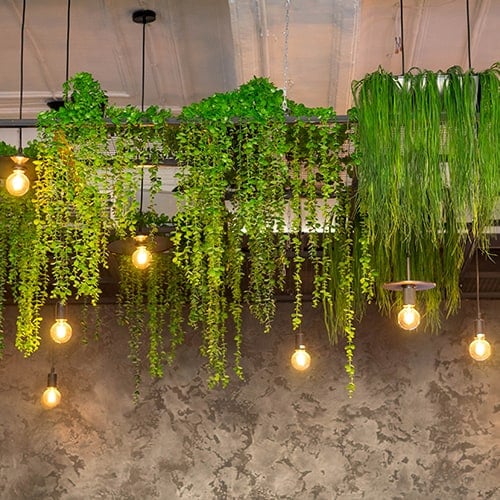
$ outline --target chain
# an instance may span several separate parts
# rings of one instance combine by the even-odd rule
[[[288,78],[289,65],[288,58],[288,52],[289,44],[288,46],[289,32],[290,10],[290,6],[291,0],[285,0],[285,28],[283,33],[284,35],[284,52],[283,69],[284,73],[283,75],[284,79],[282,108],[285,114],[287,113],[288,109],[287,100]]]

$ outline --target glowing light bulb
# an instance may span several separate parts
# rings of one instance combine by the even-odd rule
[[[152,261],[152,253],[147,249],[145,245],[139,244],[135,250],[132,255],[132,262],[134,266],[138,269],[145,269],[149,267]]]
[[[308,369],[311,363],[311,357],[309,353],[305,349],[305,345],[299,345],[295,350],[291,358],[292,367],[298,371],[304,371]]]
[[[413,304],[405,304],[401,310],[398,315],[398,323],[400,327],[406,330],[413,330],[417,328],[420,323],[420,314],[415,308]]]
[[[491,345],[486,339],[484,333],[477,333],[475,339],[470,343],[469,348],[469,353],[472,358],[477,361],[483,361],[489,358],[491,354]]]
[[[42,396],[42,404],[45,409],[50,409],[54,408],[60,404],[61,399],[61,395],[59,391],[56,387],[48,387],[44,392]]]
[[[46,409],[50,409],[54,408],[60,404],[61,398],[61,394],[57,388],[57,375],[53,367],[48,375],[48,381],[46,389],[42,395],[41,400],[42,406]]]
[[[72,327],[65,318],[59,318],[55,320],[55,321],[50,330],[50,335],[54,342],[62,344],[67,342],[71,339],[72,333]]]
[[[17,166],[15,166],[13,171],[7,178],[5,182],[5,186],[8,192],[13,196],[22,196],[28,192],[30,185],[29,179],[24,172],[24,169]]]

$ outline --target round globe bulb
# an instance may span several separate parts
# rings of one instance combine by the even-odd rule
[[[298,371],[304,371],[308,369],[311,363],[311,357],[309,353],[305,349],[305,345],[300,345],[294,352],[291,358],[292,367]]]
[[[134,266],[138,269],[145,269],[149,267],[152,261],[152,253],[147,249],[145,245],[138,245],[136,249],[132,255],[132,262]]]
[[[54,342],[61,344],[69,341],[72,335],[72,326],[68,323],[66,319],[56,319],[50,330],[50,335]]]
[[[8,176],[5,182],[5,186],[8,192],[13,196],[22,196],[28,192],[30,185],[29,179],[21,168],[14,168],[13,172]]]
[[[61,398],[61,394],[57,388],[53,386],[49,386],[44,392],[41,399],[42,406],[47,409],[52,409],[59,405]]]
[[[420,323],[420,314],[415,308],[413,304],[405,304],[401,310],[398,315],[398,323],[400,327],[406,330],[413,330],[417,328]]]
[[[489,342],[485,339],[485,335],[479,332],[469,346],[469,353],[472,358],[477,361],[483,361],[489,358],[491,354],[491,346]]]

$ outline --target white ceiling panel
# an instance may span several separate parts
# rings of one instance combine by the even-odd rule
[[[100,82],[114,104],[140,104],[142,25],[132,22],[132,12],[145,7],[156,11],[157,21],[146,26],[146,72],[145,105],[156,104],[177,112],[184,106],[216,93],[232,90],[255,76],[267,76],[278,88],[286,87],[289,98],[310,106],[333,106],[340,115],[352,106],[350,83],[381,66],[395,73],[402,72],[401,55],[396,41],[400,34],[400,2],[396,0],[289,0],[288,50],[285,54],[286,0],[71,0],[70,58],[69,73],[88,71]],[[24,97],[23,117],[34,118],[38,112],[47,109],[46,102],[61,95],[61,85],[65,78],[67,0],[27,0],[26,17]],[[467,47],[466,0],[404,0],[405,69],[415,66],[435,70],[457,65],[468,67]],[[19,92],[19,61],[21,0],[3,0],[0,4],[0,25],[2,36],[0,51],[0,119],[16,118],[18,114]],[[473,67],[481,71],[500,59],[500,0],[470,0],[471,54]]]

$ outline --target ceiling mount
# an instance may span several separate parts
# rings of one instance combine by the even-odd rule
[[[156,15],[155,11],[142,9],[136,11],[132,14],[132,18],[134,22],[141,24],[148,24],[155,21],[156,19]]]

